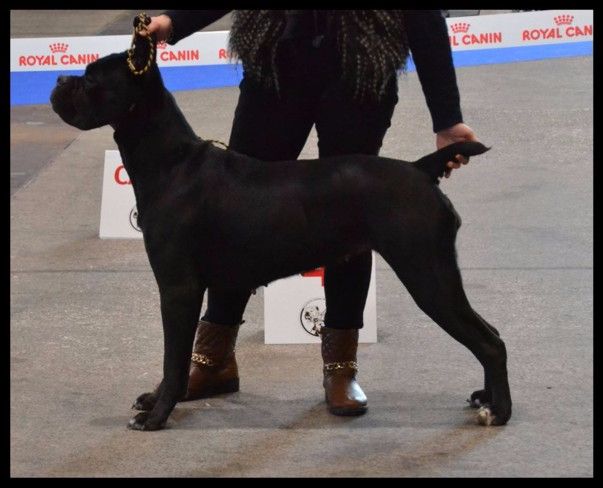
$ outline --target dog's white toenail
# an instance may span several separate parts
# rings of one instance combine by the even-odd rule
[[[493,420],[494,420],[494,416],[489,408],[485,407],[481,407],[478,411],[477,416],[478,423],[485,426],[489,426],[491,425]]]

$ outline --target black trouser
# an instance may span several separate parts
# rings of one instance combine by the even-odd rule
[[[353,153],[378,154],[397,101],[397,79],[393,72],[385,96],[378,102],[357,102],[339,78],[334,47],[325,42],[318,48],[312,46],[309,40],[281,40],[277,58],[280,88],[278,92],[262,87],[245,75],[240,85],[240,94],[235,114],[229,145],[235,151],[265,160],[297,160],[314,123],[318,136],[319,157],[325,157]],[[371,251],[352,257],[348,262],[325,268],[324,282],[326,305],[325,326],[340,329],[359,328],[363,327],[363,312],[369,287],[372,262]],[[214,323],[226,325],[240,324],[251,291],[208,289],[208,309],[203,318]]]

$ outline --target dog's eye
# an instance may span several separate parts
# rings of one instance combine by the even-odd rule
[[[84,78],[84,86],[87,88],[91,88],[97,86],[97,84],[95,80],[90,76],[89,75],[85,75]]]
[[[83,79],[83,89],[87,96],[93,99],[97,102],[101,102],[103,98],[103,91],[101,85],[97,83],[95,79],[87,75]]]
[[[102,90],[99,84],[93,79],[89,77],[85,77],[83,87],[86,94],[91,97],[99,101],[102,97]]]

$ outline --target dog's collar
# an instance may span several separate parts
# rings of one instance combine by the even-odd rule
[[[221,146],[225,149],[228,150],[229,148],[230,147],[226,144],[218,140],[205,140],[205,142],[212,143],[213,145],[217,145]]]

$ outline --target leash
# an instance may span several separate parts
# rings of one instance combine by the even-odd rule
[[[143,31],[146,31],[146,27],[151,21],[150,17],[145,14],[147,13],[141,12],[134,20],[134,30],[130,48],[127,52],[127,61],[129,68],[134,75],[141,75],[147,72],[151,66],[155,53],[155,49],[154,42],[151,35],[143,36],[139,34]],[[137,37],[146,37],[149,44],[149,55],[145,66],[138,71],[132,59],[135,51]]]

